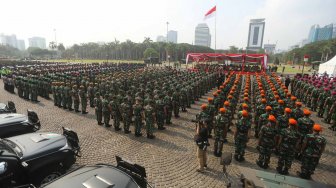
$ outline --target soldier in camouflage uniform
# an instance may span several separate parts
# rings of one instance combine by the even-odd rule
[[[94,87],[92,82],[90,82],[89,85],[88,89],[87,87],[89,100],[90,107],[94,107]]]
[[[319,160],[325,148],[327,142],[325,138],[318,133],[320,133],[322,129],[320,125],[316,124],[312,127],[314,132],[312,134],[308,134],[305,136],[301,150],[302,156],[303,156],[302,161],[301,172],[298,172],[298,175],[302,178],[306,179],[310,179],[311,178],[311,174],[313,174],[315,169],[319,162]]]
[[[260,132],[259,133],[259,137],[258,144],[257,148],[259,152],[259,157],[257,161],[256,162],[258,166],[262,168],[267,169],[269,164],[271,155],[275,146],[275,142],[276,130],[275,126],[276,122],[276,120],[275,116],[271,115],[269,115],[268,120],[269,122],[261,128]]]
[[[131,132],[129,129],[131,121],[131,108],[128,103],[128,100],[125,96],[124,101],[120,106],[121,112],[123,123],[123,125],[124,133],[127,134]]]
[[[303,140],[307,134],[311,134],[313,130],[312,129],[314,124],[315,124],[313,120],[308,117],[312,114],[311,113],[309,110],[306,109],[302,112],[304,113],[304,117],[298,119],[298,126],[299,140],[299,144],[298,149],[301,148],[303,141]],[[300,158],[300,156],[298,152],[297,158]]]
[[[135,136],[137,137],[142,136],[141,130],[142,124],[142,120],[144,116],[143,111],[143,107],[142,107],[140,98],[136,98],[135,103],[133,106],[134,121],[135,127]]]
[[[94,100],[95,112],[96,118],[98,125],[102,125],[102,101],[100,95],[99,91],[98,93],[97,91],[96,96]]]
[[[331,114],[331,118],[333,122],[332,121],[332,126],[331,126],[328,128],[334,131],[336,130],[336,101],[333,101],[333,104],[330,109],[329,114]]]
[[[320,89],[321,85],[317,85],[313,90],[311,94],[311,110],[315,112],[316,112],[318,99],[319,98],[319,94],[323,92]]]
[[[174,93],[173,91],[172,97],[173,109],[175,118],[178,118],[179,116],[180,100],[180,95],[179,91],[175,88]]]
[[[322,118],[323,117],[324,109],[324,105],[327,98],[331,96],[330,95],[329,88],[324,88],[324,91],[320,93],[318,98],[317,101],[318,110],[318,114],[317,116]]]
[[[165,114],[166,124],[171,124],[172,113],[173,111],[173,106],[171,97],[171,93],[172,92],[168,91],[166,96],[165,96],[163,100],[165,105]]]
[[[255,128],[255,135],[253,135],[257,138],[259,137],[259,133],[262,127],[262,126],[266,125],[268,121],[269,115],[271,115],[272,107],[270,106],[266,106],[265,111],[266,111],[265,113],[260,115],[259,119],[258,124]]]
[[[225,115],[226,109],[224,108],[220,108],[220,112],[215,118],[215,125],[214,130],[215,134],[214,153],[215,156],[220,157],[222,154],[223,145],[225,137],[224,132],[227,128],[228,126],[229,120],[227,115]]]
[[[261,104],[257,106],[254,120],[255,124],[255,130],[258,129],[258,125],[259,119],[262,114],[266,113],[266,101],[267,103],[266,99],[262,98],[261,100]],[[256,133],[255,136],[257,135]],[[257,130],[256,132],[258,132]]]
[[[79,109],[80,100],[79,93],[77,85],[74,85],[72,90],[69,94],[72,98],[72,100],[69,99],[68,102],[69,108],[70,106],[69,110],[72,110],[71,105],[72,107],[72,102],[73,100],[74,108],[74,109],[76,113],[80,112]]]
[[[292,109],[292,113],[291,117],[295,119],[296,120],[297,120],[303,117],[304,116],[303,114],[303,110],[301,108],[302,104],[301,102],[297,102],[295,103],[296,107],[293,111]]]
[[[213,127],[213,123],[215,115],[217,111],[214,105],[213,104],[213,98],[208,98],[208,102],[209,104],[207,106],[207,113],[209,117],[208,122],[206,122],[208,129],[209,133],[208,135],[211,139],[212,135],[211,134]]]
[[[113,125],[116,131],[120,131],[120,125],[121,115],[118,101],[117,96],[114,95],[112,98],[112,99],[109,104],[110,111],[111,113],[111,117],[113,120]]]
[[[165,129],[164,125],[165,119],[165,108],[164,110],[165,106],[164,101],[162,99],[162,95],[159,95],[157,100],[155,101],[156,105],[155,103],[156,117],[156,122],[159,130],[163,130]]]
[[[187,103],[187,99],[188,95],[187,97],[187,92],[186,88],[183,87],[181,90],[180,95],[180,103],[182,112],[187,112],[186,108],[188,104]]]
[[[67,83],[67,85],[64,89],[66,101],[66,105],[68,110],[70,111],[74,110],[72,108],[72,103],[74,102],[74,108],[76,111],[75,102],[76,104],[75,100],[73,101],[73,95],[78,95],[78,91],[77,85],[74,85],[73,89],[71,89],[71,84],[69,83]],[[78,96],[75,96],[74,98],[75,99]],[[79,101],[79,96],[78,99]],[[77,93],[75,93],[76,91]],[[79,103],[78,104],[79,106]]]
[[[147,103],[147,104],[144,108],[144,113],[145,117],[146,127],[147,138],[152,139],[156,137],[154,135],[153,132],[155,117],[155,114],[154,109],[151,104],[152,103]]]
[[[54,106],[57,106],[57,96],[56,98],[57,94],[57,84],[56,86],[57,82],[52,82],[52,92],[53,96]]]
[[[297,121],[294,119],[289,119],[288,124],[289,124],[288,128],[282,129],[280,131],[280,138],[278,143],[277,146],[279,153],[278,165],[276,169],[280,174],[287,175],[288,171],[291,167],[293,159],[294,161],[295,155],[295,148],[297,148],[299,142],[299,138],[296,129]]]
[[[108,99],[109,97],[106,93],[103,97],[102,104],[102,111],[104,123],[105,128],[106,127],[110,127],[109,120],[110,122],[110,116],[109,103]]]
[[[244,157],[246,145],[249,139],[251,123],[252,122],[248,121],[248,112],[244,110],[240,113],[242,113],[242,118],[238,120],[236,125],[236,129],[234,133],[235,148],[235,152],[234,157],[236,160],[240,162],[245,160]]]
[[[332,92],[332,96],[326,98],[326,100],[323,107],[324,109],[324,113],[325,119],[324,117],[324,122],[330,124],[332,118],[332,114],[330,112],[331,107],[334,103],[336,100],[336,92],[334,92],[336,91]]]
[[[79,92],[81,104],[82,114],[87,114],[88,112],[86,111],[87,105],[87,94],[83,85],[81,85],[80,88]]]

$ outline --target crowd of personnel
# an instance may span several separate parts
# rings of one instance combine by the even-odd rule
[[[214,156],[222,156],[223,144],[227,142],[227,136],[234,126],[233,134],[235,147],[234,159],[240,162],[244,160],[245,151],[248,141],[254,136],[258,141],[257,149],[259,154],[256,164],[262,168],[267,169],[269,166],[271,156],[273,153],[278,156],[278,164],[276,170],[281,174],[288,174],[294,159],[301,160],[301,171],[297,173],[301,178],[310,179],[318,163],[326,145],[326,139],[320,135],[322,127],[314,122],[310,117],[311,111],[307,109],[302,109],[302,104],[299,99],[289,92],[287,88],[275,74],[250,76],[251,75],[230,74],[223,84],[213,94],[213,98],[208,98],[208,104],[201,105],[201,112],[196,116],[196,120],[201,123],[197,132],[196,142],[198,146],[198,155],[200,162],[200,167],[198,171],[202,172],[206,166],[206,149],[209,144],[208,140],[203,135],[207,135],[210,139],[214,133]],[[204,134],[204,127],[209,131]],[[236,117],[238,121],[233,121]]]
[[[209,144],[207,139],[214,137],[214,156],[222,156],[223,146],[227,141],[228,132],[233,131],[235,146],[234,158],[238,161],[244,161],[245,149],[249,140],[253,135],[258,141],[259,156],[256,162],[261,168],[268,169],[272,153],[278,155],[278,162],[277,171],[282,174],[287,174],[295,158],[301,161],[302,165],[298,176],[308,179],[315,170],[326,144],[326,139],[320,135],[322,128],[310,118],[311,112],[307,109],[301,109],[303,103],[311,107],[313,111],[317,109],[321,110],[325,109],[321,102],[325,97],[324,106],[327,102],[328,96],[319,97],[323,93],[317,83],[324,82],[326,78],[295,78],[292,83],[291,92],[275,74],[245,75],[230,73],[227,78],[217,72],[223,69],[217,65],[212,65],[204,69],[200,66],[197,72],[184,71],[163,67],[147,67],[143,64],[51,64],[31,67],[22,67],[16,68],[4,77],[5,86],[12,85],[16,87],[18,96],[38,103],[38,96],[48,99],[51,93],[55,106],[71,111],[87,114],[87,106],[94,108],[97,124],[109,127],[111,119],[115,131],[120,131],[122,127],[125,134],[129,134],[131,125],[134,125],[134,136],[142,136],[141,129],[145,127],[147,138],[154,139],[155,124],[158,130],[165,130],[165,124],[170,124],[172,117],[178,118],[180,111],[186,112],[189,107],[214,87],[218,87],[212,98],[208,98],[208,104],[201,105],[201,111],[195,119],[200,124],[197,133],[202,136],[195,139],[198,146],[198,156],[200,160],[200,167],[198,171],[203,171],[206,166],[206,149]],[[334,97],[329,100],[330,106],[326,121],[335,116],[336,108]],[[329,79],[330,90],[324,89],[326,95],[331,90],[334,82]],[[332,96],[336,95],[333,91]]]
[[[80,112],[87,115],[87,105],[95,109],[95,114],[98,125],[111,126],[110,121],[113,120],[113,126],[116,131],[121,131],[121,124],[125,134],[131,133],[130,126],[134,124],[134,130],[135,136],[142,136],[141,129],[145,121],[146,134],[148,138],[154,138],[154,125],[157,124],[157,129],[161,130],[165,129],[164,125],[171,123],[172,116],[178,118],[180,111],[185,112],[188,107],[208,91],[215,86],[218,75],[214,73],[180,71],[178,70],[165,67],[147,67],[143,64],[119,64],[118,66],[114,64],[92,64],[88,65],[78,64],[56,64],[58,65],[41,66],[36,69],[28,69],[22,68],[18,70],[14,70],[13,74],[5,76],[4,83],[8,85],[7,81],[10,76],[17,90],[18,96],[34,102],[38,102],[38,96],[48,99],[51,93],[55,106],[71,111]]]

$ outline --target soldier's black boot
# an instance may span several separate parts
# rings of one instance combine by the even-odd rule
[[[238,154],[235,154],[234,157],[235,160],[238,161],[239,161],[238,156]]]
[[[276,169],[278,173],[282,174],[282,170],[283,171],[281,166],[278,166]]]
[[[115,131],[120,131],[121,129],[122,128],[116,127],[115,126]]]
[[[132,132],[128,130],[124,130],[124,133],[127,134],[128,134]]]
[[[84,111],[82,111],[82,114],[88,114],[88,112]]]
[[[288,169],[289,168],[284,168],[284,170],[282,172],[283,175],[288,175],[289,174]]]
[[[239,161],[240,162],[246,161],[245,160],[245,159],[243,155],[239,155],[239,159],[238,157]]]
[[[257,160],[256,163],[259,167],[263,168],[263,165],[261,161]]]

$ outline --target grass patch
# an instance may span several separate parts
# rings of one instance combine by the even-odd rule
[[[293,65],[281,65],[283,66],[278,66],[277,74],[278,73],[282,73],[283,67],[285,67],[285,69],[283,73],[284,74],[291,74],[302,73],[302,66],[297,65],[291,66]],[[312,71],[308,71],[311,69],[311,66],[305,66],[304,69],[303,73],[310,74],[308,73],[312,73]]]

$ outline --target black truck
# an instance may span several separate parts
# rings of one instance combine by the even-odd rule
[[[78,136],[75,132],[69,129],[63,128],[63,134],[49,133],[33,133],[2,139],[0,139],[0,187],[13,187],[31,183],[38,187],[40,185],[57,178],[66,172],[75,162],[77,156],[80,156],[80,149]]]
[[[27,115],[20,114],[16,113],[6,113],[0,114],[0,138],[4,138],[23,134],[35,132],[40,129],[41,125],[38,116],[34,111],[28,110],[27,111]]]

